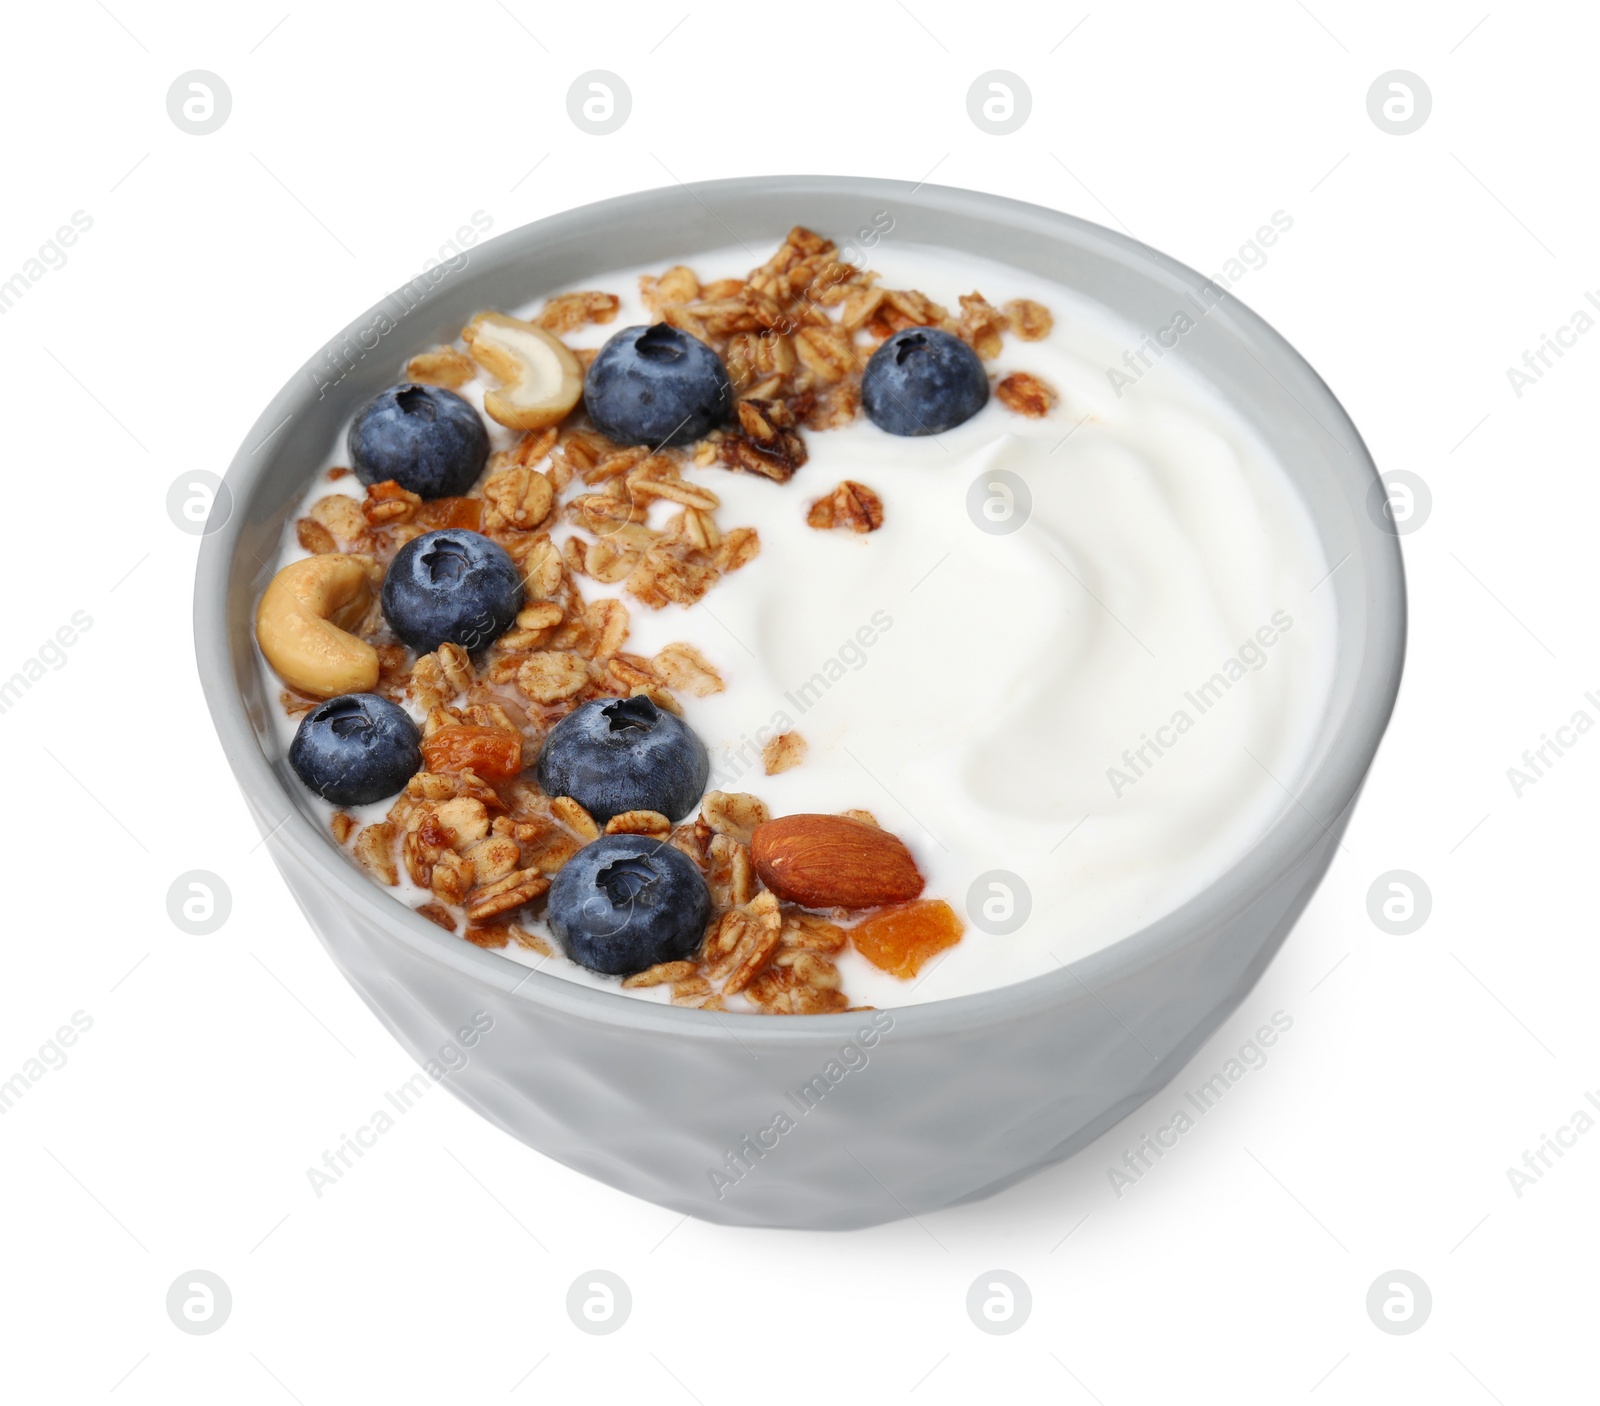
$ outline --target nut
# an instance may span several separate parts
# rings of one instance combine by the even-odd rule
[[[371,690],[378,680],[380,668],[376,649],[350,632],[359,626],[371,607],[376,566],[369,559],[352,555],[322,554],[287,565],[273,578],[259,604],[256,621],[257,640],[269,663],[292,689],[320,698]]]
[[[476,315],[461,334],[474,360],[500,380],[501,386],[484,394],[484,410],[498,423],[514,429],[538,429],[558,422],[577,404],[582,392],[582,369],[570,349],[542,327],[494,311]]]
[[[752,855],[760,880],[780,898],[811,908],[841,908],[852,910],[908,901],[921,895],[924,881],[904,843],[891,833],[838,815],[800,814],[769,821],[756,827],[751,842]]]

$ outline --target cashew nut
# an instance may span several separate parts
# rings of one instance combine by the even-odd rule
[[[376,568],[372,560],[360,556],[328,553],[293,562],[278,572],[267,588],[258,607],[256,623],[257,640],[269,663],[291,688],[319,698],[372,690],[379,678],[379,661],[374,647],[349,632],[359,626],[371,606]]]
[[[544,328],[497,312],[477,314],[461,333],[474,360],[501,382],[500,388],[484,393],[485,412],[502,425],[519,430],[539,429],[558,422],[576,405],[582,393],[583,371],[571,350]]]

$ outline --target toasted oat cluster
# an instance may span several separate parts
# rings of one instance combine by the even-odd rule
[[[411,539],[443,527],[481,533],[510,555],[523,576],[524,602],[511,628],[475,655],[451,642],[417,656],[393,636],[376,601],[350,633],[377,652],[377,693],[422,715],[422,764],[379,821],[363,824],[345,809],[334,813],[332,832],[377,882],[395,888],[403,876],[430,895],[417,911],[472,944],[554,953],[537,928],[553,879],[580,848],[604,834],[645,835],[676,847],[701,871],[712,898],[712,918],[698,953],[624,978],[626,989],[669,985],[674,1005],[801,1015],[853,1009],[834,958],[851,942],[876,965],[906,977],[962,933],[948,904],[916,897],[922,883],[908,852],[865,811],[848,811],[822,834],[784,831],[763,850],[755,835],[772,817],[756,795],[708,791],[695,818],[675,826],[658,811],[624,811],[601,826],[573,797],[545,795],[532,772],[549,729],[589,700],[644,695],[667,712],[726,688],[724,677],[691,643],[671,643],[649,657],[628,650],[632,610],[692,605],[761,552],[756,529],[720,521],[718,494],[682,475],[687,465],[753,473],[783,485],[807,462],[804,434],[844,426],[860,412],[862,371],[876,346],[909,326],[952,332],[986,360],[998,355],[1004,333],[1034,341],[1051,331],[1051,313],[1031,300],[995,307],[973,292],[954,314],[915,291],[881,288],[876,275],[840,260],[834,243],[796,227],[771,259],[744,278],[703,283],[684,265],[640,281],[651,314],[715,349],[736,392],[734,417],[689,446],[655,449],[615,444],[584,418],[582,400],[558,422],[523,431],[464,495],[427,500],[391,481],[372,484],[361,501],[338,491],[316,499],[293,529],[304,551],[364,558],[376,580]],[[908,900],[856,902],[846,889],[785,890],[786,879],[812,861],[807,844],[837,845],[840,834],[869,858],[889,846],[917,880]],[[883,525],[886,506],[870,486],[846,480],[802,508],[811,527],[869,533]],[[405,380],[455,390],[498,366],[469,334],[466,348],[444,346],[411,358]],[[552,337],[616,318],[619,298],[596,290],[553,297],[532,324]],[[1056,393],[1037,378],[1016,372],[995,390],[1001,405],[1028,416],[1047,414]],[[761,755],[767,776],[805,764],[807,741],[793,730],[771,739]],[[322,699],[285,689],[280,700],[291,717],[314,709]],[[837,886],[852,870],[831,851],[814,867]],[[490,417],[509,425],[532,401],[507,395],[504,415],[485,397]],[[588,582],[620,589],[617,594],[584,594]]]

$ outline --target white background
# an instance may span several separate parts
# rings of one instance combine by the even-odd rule
[[[1505,372],[1600,287],[1592,82],[1600,23],[1576,6],[1354,3],[976,5],[927,0],[805,7],[495,3],[282,6],[69,0],[6,13],[4,280],[79,209],[94,226],[0,318],[7,458],[0,676],[20,667],[77,610],[94,625],[0,721],[9,792],[8,978],[0,986],[0,1081],[80,1010],[94,1026],[0,1118],[5,1223],[0,1394],[13,1401],[300,1402],[514,1399],[736,1402],[1050,1400],[1542,1401],[1592,1377],[1598,1128],[1517,1197],[1506,1173],[1600,1086],[1592,884],[1594,733],[1517,799],[1505,771],[1600,686],[1594,635],[1596,334],[1518,399]],[[1103,221],[1210,272],[1280,208],[1295,225],[1239,289],[1328,379],[1385,469],[1419,473],[1432,489],[1432,517],[1405,539],[1413,628],[1402,701],[1334,868],[1278,959],[1174,1087],[1077,1157],[988,1202],[855,1234],[748,1233],[683,1220],[549,1164],[435,1090],[319,1201],[305,1172],[415,1071],[326,959],[267,860],[216,745],[196,685],[188,625],[195,542],[168,521],[166,489],[181,473],[222,470],[265,401],[325,338],[419,268],[478,209],[501,231],[595,198],[681,180],[811,169],[932,180],[1013,195]],[[1153,1171],[1119,1199],[1106,1171],[1277,1009],[1294,1028]],[[569,1283],[596,1266],[628,1281],[634,1312],[614,1336],[581,1335],[563,1309]],[[1008,1337],[979,1333],[963,1307],[974,1277],[1000,1267],[1031,1286],[1032,1319]],[[594,67],[622,75],[635,105],[621,131],[594,138],[566,118],[568,84]],[[191,868],[224,876],[234,912],[220,932],[194,938],[167,920],[167,886]],[[169,1284],[199,1267],[231,1286],[232,1318],[213,1336],[180,1334],[164,1309]],[[988,68],[1018,72],[1034,94],[1030,121],[1000,138],[968,120],[967,87]],[[1369,1284],[1399,1267],[1431,1286],[1432,1318],[1408,1337],[1380,1333],[1364,1308]],[[164,108],[169,84],[194,67],[226,79],[234,111],[211,136],[180,132]],[[1419,132],[1393,137],[1368,120],[1368,86],[1397,67],[1423,76],[1435,106]],[[1391,868],[1423,876],[1434,910],[1419,932],[1391,937],[1368,920],[1367,888]]]

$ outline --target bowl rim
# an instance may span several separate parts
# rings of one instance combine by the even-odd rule
[[[288,811],[267,836],[337,897],[420,956],[499,994],[561,1016],[628,1031],[750,1046],[831,1047],[846,1040],[864,1017],[848,1012],[779,1021],[646,1002],[530,968],[444,932],[367,879],[299,809],[266,759],[235,682],[226,592],[247,502],[272,461],[256,452],[312,396],[314,355],[279,390],[243,439],[224,478],[232,496],[229,520],[201,537],[195,582],[194,623],[200,681],[222,748],[251,809],[258,817]],[[1156,965],[1202,929],[1236,915],[1341,825],[1365,778],[1395,704],[1403,668],[1408,613],[1399,536],[1375,531],[1361,534],[1359,553],[1377,609],[1370,610],[1345,724],[1324,741],[1294,800],[1250,848],[1194,897],[1154,921],[1054,971],[987,990],[884,1010],[891,1014],[897,1042],[970,1032],[1094,997],[1094,990]],[[690,198],[709,211],[721,195],[846,195],[916,203],[928,213],[974,214],[1047,235],[1194,286],[1207,281],[1196,270],[1128,236],[1060,211],[983,191],[868,177],[795,175],[735,178],[656,187],[579,206],[506,231],[478,248],[520,249],[583,231],[597,221],[645,220],[666,202]],[[1260,361],[1294,371],[1313,403],[1305,408],[1354,448],[1339,466],[1348,502],[1360,505],[1380,478],[1358,430],[1325,382],[1283,336],[1230,292],[1227,316]],[[349,324],[349,333],[370,324],[382,302]],[[1340,659],[1335,680],[1351,666]]]

